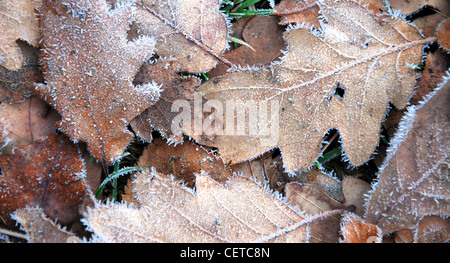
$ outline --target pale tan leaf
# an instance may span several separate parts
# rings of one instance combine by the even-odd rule
[[[351,0],[325,1],[321,4],[323,16],[327,21],[322,33],[299,27],[292,28],[284,34],[284,38],[289,44],[289,49],[280,65],[274,65],[271,71],[238,71],[206,83],[200,87],[208,100],[218,100],[224,107],[223,112],[233,112],[227,101],[236,101],[240,108],[257,108],[266,104],[269,109],[272,102],[279,106],[278,110],[267,110],[269,121],[267,126],[262,121],[256,129],[247,127],[244,134],[237,134],[231,126],[236,122],[226,118],[237,118],[233,115],[224,117],[224,133],[211,140],[205,138],[200,142],[205,145],[217,147],[223,159],[234,164],[259,155],[274,147],[279,147],[283,155],[283,161],[289,172],[309,168],[320,153],[321,144],[324,134],[332,128],[338,128],[346,155],[353,165],[358,166],[366,162],[373,153],[379,141],[381,124],[390,102],[398,108],[404,108],[413,91],[417,75],[413,66],[421,63],[423,45],[436,40],[436,38],[424,39],[417,28],[409,24],[403,18],[387,15],[376,15],[370,10]],[[343,98],[334,94],[338,87],[345,92]],[[269,131],[263,134],[264,127],[268,127]],[[249,105],[252,100],[256,106]]]
[[[433,92],[428,95],[418,106],[410,106],[404,118],[399,125],[399,129],[391,142],[391,146],[388,150],[388,155],[380,170],[377,183],[373,185],[373,189],[370,197],[367,202],[367,211],[365,217],[366,221],[378,225],[382,230],[384,235],[405,228],[413,228],[425,215],[450,215],[450,180],[448,171],[449,161],[448,155],[450,146],[449,141],[450,133],[449,118],[450,110],[448,102],[450,97],[449,89],[450,85],[450,75],[448,71],[443,80]]]
[[[19,209],[14,212],[13,217],[19,224],[20,222],[22,229],[26,231],[29,243],[76,243],[80,242],[80,239],[70,232],[66,230],[48,218],[40,208],[32,208],[29,207],[25,208]]]
[[[304,218],[283,202],[263,189],[252,180],[239,176],[235,176],[230,179],[226,187],[220,185],[215,182],[206,174],[198,174],[196,180],[196,191],[186,188],[169,176],[159,174],[154,171],[140,173],[135,180],[135,190],[141,205],[138,209],[119,204],[100,205],[90,212],[86,221],[89,227],[103,240],[109,242],[279,242],[304,242],[308,240],[308,223],[314,221],[317,217]],[[331,211],[331,214],[343,211]],[[323,217],[328,214],[318,216]]]
[[[36,14],[35,16],[35,9],[41,5],[41,0],[0,0],[0,61],[1,65],[9,69],[14,70],[19,69],[22,65],[22,54],[19,47],[16,43],[16,40],[21,39],[26,41],[34,46],[38,46],[39,36],[39,27]]]

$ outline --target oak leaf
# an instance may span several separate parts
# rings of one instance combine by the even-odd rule
[[[382,243],[382,234],[381,236],[382,231],[376,225],[369,223],[365,222],[361,217],[352,213],[346,213],[342,220],[341,229],[341,233],[344,238],[340,242],[347,243]]]
[[[405,228],[412,228],[425,216],[431,214],[445,216],[450,215],[450,180],[448,172],[449,158],[448,154],[450,133],[449,116],[450,111],[448,102],[450,95],[449,91],[450,83],[450,72],[447,72],[442,81],[432,93],[428,94],[425,99],[417,106],[408,107],[406,115],[399,125],[399,129],[391,142],[391,146],[388,150],[388,155],[380,168],[377,181],[373,186],[370,196],[367,201],[365,220],[370,223],[375,224],[386,234]]]
[[[60,135],[50,135],[44,140],[39,140],[32,144],[26,145],[15,149],[13,154],[5,154],[0,157],[1,176],[0,177],[0,215],[9,227],[13,227],[14,223],[10,218],[10,214],[16,210],[28,206],[37,206],[41,207],[48,217],[54,220],[58,220],[62,224],[69,224],[80,219],[79,209],[87,193],[86,191],[87,187],[84,181],[86,170],[86,166],[77,147],[67,138]]]
[[[301,184],[294,182],[287,184],[285,189],[287,200],[291,205],[299,207],[299,209],[309,215],[314,215],[337,209],[345,209],[353,211],[358,215],[362,215],[364,211],[363,206],[364,200],[364,196],[370,189],[370,185],[366,182],[360,179],[353,177],[346,177],[342,182],[340,190],[345,200],[337,200],[330,194],[330,190],[321,185],[306,183]],[[326,242],[333,243],[338,242],[339,238],[340,225],[341,221],[341,215],[337,215],[325,218],[318,222],[312,222],[310,242]]]
[[[17,44],[21,50],[23,55],[22,66],[16,70],[10,70],[0,65],[0,102],[4,102],[13,103],[20,102],[29,97],[35,95],[34,90],[35,83],[42,83],[43,79],[42,72],[39,65],[39,54],[38,49],[22,41],[18,41]]]
[[[141,68],[135,78],[134,83],[140,85],[149,81],[154,81],[161,84],[162,93],[160,94],[160,98],[156,103],[141,114],[132,120],[130,124],[134,132],[142,139],[149,142],[153,140],[151,134],[154,128],[161,133],[163,137],[168,138],[170,142],[179,143],[183,141],[183,133],[195,139],[198,139],[193,130],[195,117],[191,119],[191,126],[187,129],[182,129],[182,132],[177,132],[172,129],[172,121],[180,113],[172,109],[175,101],[180,100],[184,100],[193,105],[195,102],[195,95],[196,89],[200,84],[200,79],[194,76],[181,76],[177,73],[181,70],[180,62],[172,59],[168,60],[161,59],[155,64],[146,64]],[[206,114],[194,112],[202,119]],[[199,97],[199,103],[204,102],[203,98]]]
[[[150,144],[146,148],[139,159],[137,166],[143,168],[155,168],[158,172],[169,175],[173,175],[176,179],[181,180],[189,187],[195,187],[195,175],[204,171],[214,180],[220,183],[225,183],[232,174],[230,169],[226,167],[222,160],[211,153],[208,153],[206,149],[189,141],[183,143],[175,146],[169,145],[165,139],[157,138]]]
[[[21,227],[27,234],[27,238],[28,242],[33,243],[77,243],[81,240],[73,234],[50,219],[46,216],[42,209],[36,208],[27,207],[16,210],[13,215],[13,219],[20,223]]]
[[[22,65],[22,54],[19,47],[15,41],[19,39],[24,40],[34,46],[38,46],[39,38],[39,27],[34,10],[41,5],[41,0],[2,0],[0,3],[0,29],[1,33],[0,38],[0,64],[5,67],[12,70],[19,69]]]
[[[57,126],[74,141],[86,141],[89,150],[97,159],[109,163],[121,155],[133,136],[126,128],[127,124],[136,116],[155,103],[159,96],[159,85],[152,83],[136,86],[132,85],[132,79],[143,62],[151,56],[155,42],[150,37],[143,37],[129,43],[127,39],[127,28],[132,21],[134,12],[133,1],[124,0],[117,3],[116,8],[110,11],[106,1],[73,0],[65,2],[45,0],[40,10],[40,24],[43,49],[42,54],[43,70],[46,84],[37,84],[35,91],[61,114],[62,119]]]
[[[196,175],[196,192],[182,185],[172,177],[160,174],[153,171],[140,173],[134,181],[137,198],[140,202],[140,208],[127,207],[123,204],[116,204],[100,205],[89,212],[86,223],[101,240],[108,242],[261,242],[269,241],[274,242],[304,242],[308,240],[308,224],[318,218],[312,217],[305,218],[292,209],[279,199],[267,192],[252,180],[238,176],[233,176],[228,182],[227,186],[219,185],[204,173]],[[337,214],[343,211],[332,211]]]
[[[0,150],[2,154],[11,153],[15,147],[31,144],[37,140],[42,139],[51,134],[56,134],[55,122],[59,120],[60,116],[56,111],[51,109],[47,104],[36,96],[33,96],[20,103],[11,104],[5,103],[0,104]]]
[[[396,243],[442,243],[447,242],[450,238],[450,218],[444,218],[437,216],[426,216],[412,229],[402,229],[396,232],[395,233],[395,239]]]
[[[289,49],[279,65],[274,65],[271,71],[237,71],[204,84],[199,89],[206,93],[206,100],[218,100],[222,105],[226,105],[226,101],[239,101],[240,108],[253,107],[274,102],[279,105],[278,115],[273,111],[265,115],[273,118],[261,123],[270,127],[269,134],[252,134],[253,129],[248,128],[243,136],[230,133],[226,125],[235,123],[229,120],[224,122],[224,135],[218,135],[212,140],[205,138],[200,144],[217,147],[224,161],[234,164],[259,155],[275,147],[279,147],[283,155],[284,164],[289,172],[309,168],[319,154],[323,136],[332,128],[338,128],[346,155],[353,166],[359,166],[368,160],[378,144],[380,136],[380,127],[390,102],[397,108],[404,108],[413,91],[417,75],[413,66],[421,63],[423,45],[436,40],[436,38],[423,38],[417,28],[407,23],[402,17],[376,14],[352,0],[321,1],[324,27],[321,32],[301,27],[293,27],[284,34],[284,39],[289,43]],[[256,106],[248,104],[252,100]],[[334,95],[340,91],[342,95]],[[233,110],[227,108],[224,112]]]
[[[156,48],[156,52],[160,57],[173,58],[181,63],[181,67],[180,71],[197,72],[202,72],[210,70],[217,63],[217,59],[226,47],[228,33],[226,20],[223,14],[218,11],[221,1],[217,0],[200,1],[192,0],[177,0],[173,1],[157,0],[144,0],[137,3],[139,10],[136,15],[135,29],[139,35],[145,35],[157,38]]]

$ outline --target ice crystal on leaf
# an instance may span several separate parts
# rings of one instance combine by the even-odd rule
[[[204,173],[196,175],[196,192],[180,184],[173,177],[157,173],[153,171],[140,173],[134,181],[136,196],[139,201],[139,208],[131,207],[121,204],[100,205],[89,212],[86,223],[101,240],[108,242],[267,242],[304,242],[308,240],[309,224],[319,218],[342,212],[342,210],[335,210],[322,214],[310,217],[304,217],[288,206],[282,201],[266,191],[252,180],[237,175],[230,178],[226,186],[219,185]]]
[[[449,139],[450,133],[449,120],[450,72],[447,72],[442,83],[417,106],[410,106],[404,118],[399,124],[399,128],[395,136],[391,141],[391,146],[388,150],[388,155],[380,169],[378,181],[373,184],[373,189],[367,202],[366,221],[378,225],[385,235],[403,228],[413,228],[425,215],[435,215],[446,216],[450,215],[450,180],[448,171],[449,161]]]
[[[76,141],[86,141],[89,151],[98,159],[109,163],[121,155],[126,146],[132,140],[132,134],[126,130],[126,125],[136,116],[155,103],[159,97],[159,86],[154,83],[133,86],[132,80],[142,63],[152,55],[155,42],[152,38],[142,37],[132,42],[127,41],[127,29],[132,21],[135,10],[133,6],[134,1],[125,0],[119,1],[113,10],[105,1],[73,0],[66,2],[46,0],[40,10],[40,24],[43,44],[42,59],[46,84],[37,85],[35,91],[61,114],[63,120],[57,124],[62,131]]]
[[[211,140],[206,138],[200,143],[218,148],[221,155],[226,162],[237,163],[261,154],[276,146],[282,150],[284,164],[288,171],[306,169],[310,167],[319,154],[323,137],[331,128],[337,128],[342,138],[344,149],[351,163],[356,166],[363,164],[370,158],[379,142],[380,134],[380,127],[390,102],[400,109],[405,107],[414,89],[417,73],[407,64],[420,64],[424,45],[437,39],[433,38],[424,39],[416,27],[406,22],[403,18],[373,11],[356,1],[342,0],[338,1],[320,1],[322,24],[320,32],[302,27],[292,27],[283,36],[290,46],[281,63],[273,66],[273,71],[260,71],[233,72],[219,79],[205,83],[199,88],[205,92],[207,100],[217,100],[222,102],[240,99],[245,102],[253,100],[260,103],[274,100],[279,102],[279,131],[271,131],[280,136],[270,144],[262,143],[263,138],[259,136],[236,136],[220,135]],[[337,86],[346,92],[344,97],[335,96]]]

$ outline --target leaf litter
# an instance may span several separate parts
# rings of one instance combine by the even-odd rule
[[[424,16],[419,12],[403,15],[382,1],[307,1],[306,9],[289,0],[281,1],[291,9],[283,10],[277,5],[274,17],[251,17],[246,21],[255,21],[254,29],[248,31],[252,37],[258,35],[258,24],[271,20],[272,27],[280,17],[282,36],[278,38],[289,45],[278,61],[268,66],[234,68],[223,76],[209,81],[205,73],[201,76],[185,72],[209,72],[213,66],[230,67],[223,52],[227,45],[227,26],[244,19],[226,20],[226,12],[218,13],[218,1],[206,1],[197,7],[190,1],[103,1],[71,0],[64,4],[48,1],[39,10],[42,35],[40,50],[45,82],[35,90],[48,89],[51,85],[85,87],[85,91],[76,89],[68,96],[62,93],[42,103],[43,117],[52,106],[66,119],[69,114],[55,105],[69,102],[69,109],[76,108],[70,101],[96,101],[92,116],[122,123],[116,133],[128,133],[127,139],[116,142],[113,150],[100,146],[104,135],[112,130],[88,124],[90,135],[80,139],[66,132],[56,118],[47,120],[51,134],[58,126],[65,135],[50,135],[44,130],[30,132],[32,117],[25,117],[8,121],[18,126],[8,131],[24,135],[25,140],[4,149],[0,158],[7,161],[0,166],[0,176],[9,186],[0,187],[2,191],[9,190],[6,199],[13,195],[13,186],[21,181],[13,178],[7,164],[16,159],[25,167],[32,166],[33,161],[20,161],[24,153],[48,141],[57,140],[75,146],[77,159],[84,171],[72,173],[63,166],[67,182],[82,177],[86,188],[72,213],[75,223],[64,215],[51,213],[49,205],[13,209],[0,216],[2,223],[20,222],[24,235],[0,228],[0,232],[23,238],[30,242],[144,242],[153,241],[176,242],[246,242],[251,241],[306,242],[444,242],[448,240],[448,206],[445,192],[448,188],[448,161],[445,144],[447,120],[441,120],[448,110],[443,102],[448,96],[441,94],[447,67],[445,45],[447,31],[442,21],[446,6],[436,1],[430,4],[442,12]],[[322,102],[311,120],[317,130],[299,146],[291,148],[299,158],[289,161],[289,147],[275,144],[265,148],[249,147],[253,143],[245,137],[220,145],[221,135],[216,136],[209,147],[188,129],[176,136],[167,128],[175,113],[170,112],[170,101],[184,99],[206,81],[199,89],[204,92],[203,103],[219,90],[225,94],[226,86],[259,85],[278,93],[290,108],[309,107],[318,101]],[[121,199],[126,203],[92,202],[92,191],[98,187],[99,161],[105,164],[123,154],[124,149],[137,151],[129,129],[145,140],[146,150],[130,154],[126,163],[149,170],[132,175]],[[30,82],[41,82],[39,69],[27,66],[28,52],[23,52],[24,65],[29,69],[19,68],[17,72],[4,68],[7,103],[3,102],[0,106],[21,108],[21,98],[30,96]],[[153,99],[139,110],[128,113],[129,117],[103,110],[98,95],[88,92],[107,87],[100,97],[106,102],[112,97],[125,100],[125,93],[146,85],[153,87]],[[322,169],[338,169],[333,165],[324,165],[327,147],[339,147],[358,172],[311,169],[311,162]],[[342,123],[349,125],[355,120],[354,111],[369,114],[374,125],[361,128],[361,118],[348,129],[354,138],[355,132],[361,135],[356,147],[347,140]],[[59,41],[52,35],[65,34],[64,30],[52,31],[54,26],[80,28],[73,37],[84,38],[89,45],[81,46],[79,41]],[[354,92],[363,95],[367,93],[385,106],[364,107],[368,99],[352,106],[347,102]],[[370,165],[383,163],[368,195],[369,184],[355,177],[371,181],[370,169],[360,169],[369,158],[376,158]],[[132,45],[140,58],[117,66],[129,53],[104,50],[107,45],[118,51]],[[80,192],[66,188],[60,191],[47,190],[44,199],[48,205],[53,195],[76,195]],[[376,149],[378,157],[366,143],[377,146],[383,121],[384,146],[390,145],[386,154],[381,146]],[[96,22],[105,23],[97,44],[87,36],[100,27]],[[126,79],[114,88],[125,87],[117,96],[111,95],[111,84]],[[252,98],[231,88],[229,98]],[[69,152],[63,151],[59,154],[63,164],[72,157]],[[227,156],[229,146],[236,152],[250,157]],[[67,50],[55,57],[57,46],[67,46]],[[286,141],[303,134],[293,129]],[[412,186],[392,191],[388,187],[406,184]],[[109,30],[114,21],[125,21],[122,26]],[[250,67],[255,52],[243,46],[237,49],[250,51]],[[104,77],[85,67],[102,72],[115,72]],[[32,174],[32,168],[23,168],[24,178]],[[44,99],[58,93],[40,91]],[[142,118],[140,113],[153,108],[153,112]],[[328,106],[334,115],[321,115]],[[396,88],[386,87],[387,80],[397,84]],[[415,134],[414,140],[406,136],[407,130]],[[307,161],[302,163],[302,152],[308,153]],[[256,36],[253,46],[261,53]],[[291,127],[303,127],[301,119]],[[263,65],[277,57],[269,55]],[[141,44],[148,47],[144,53],[139,50]],[[404,19],[415,20],[417,28]],[[89,156],[82,141],[88,142]],[[57,16],[60,22],[47,23]],[[51,167],[55,173],[62,164]],[[297,120],[298,115],[289,115],[291,120]],[[429,58],[424,60],[424,46]],[[274,55],[283,48],[273,48]],[[48,160],[56,151],[50,149]],[[412,97],[416,83],[418,92]],[[315,54],[306,59],[303,54]],[[418,5],[415,1],[404,5]],[[405,113],[407,117],[397,125]],[[85,225],[78,223],[81,216]],[[112,107],[116,103],[103,103]],[[409,114],[414,107],[417,113]],[[388,168],[396,163],[396,169]]]

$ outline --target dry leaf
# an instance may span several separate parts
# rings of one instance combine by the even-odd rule
[[[35,9],[41,5],[41,0],[0,0],[0,29],[1,33],[0,38],[0,64],[5,67],[12,70],[19,69],[22,65],[22,54],[19,47],[15,41],[19,39],[26,41],[34,46],[38,46],[39,36],[39,28],[35,13]]]
[[[46,103],[35,96],[32,96],[24,101],[24,102],[13,104],[4,103],[0,104],[0,145],[1,154],[11,153],[15,147],[30,144],[51,134],[55,134],[56,132],[55,122],[61,118],[58,113],[50,108]]]
[[[341,228],[341,232],[343,237],[342,243],[382,243],[382,238],[381,231],[377,226],[370,223],[366,223],[363,219],[356,215],[352,213],[347,213],[343,216]]]
[[[11,103],[16,102],[20,102],[29,97],[35,94],[34,89],[35,83],[43,83],[43,77],[39,65],[39,56],[38,49],[33,47],[22,41],[18,41],[17,44],[20,48],[23,54],[22,66],[17,70],[10,70],[0,65],[0,102],[6,102]]]
[[[179,112],[171,110],[176,100],[186,100],[193,105],[195,99],[194,94],[198,85],[200,84],[200,80],[193,76],[181,76],[177,73],[181,70],[179,62],[172,60],[161,60],[154,64],[148,64],[142,67],[136,76],[134,82],[138,85],[154,80],[157,83],[162,83],[160,98],[155,104],[131,121],[130,125],[139,137],[149,142],[152,141],[151,132],[155,129],[159,131],[163,136],[173,142],[178,143],[183,141],[183,134],[172,131],[172,122]],[[197,140],[199,136],[195,136],[193,130],[194,125],[191,125],[189,130],[183,130],[184,134],[188,135]],[[191,123],[194,123],[195,118],[191,118]],[[201,119],[204,114],[200,113]],[[201,96],[199,101],[202,102]]]
[[[46,0],[40,10],[40,24],[43,44],[42,59],[46,84],[38,84],[35,91],[61,114],[62,120],[57,126],[73,140],[86,142],[90,152],[98,159],[109,163],[121,155],[133,136],[126,128],[127,124],[136,116],[155,103],[159,95],[159,87],[154,83],[136,86],[132,85],[132,79],[143,62],[151,56],[154,45],[154,39],[143,37],[133,42],[127,41],[127,28],[132,21],[134,12],[133,1],[125,0],[119,2],[115,9],[111,10],[105,1],[92,1],[84,0],[63,2]]]
[[[182,180],[188,187],[194,187],[195,183],[195,174],[199,173],[202,171],[206,172],[212,179],[220,183],[225,183],[232,174],[229,168],[225,166],[222,160],[212,154],[207,152],[204,148],[189,141],[183,143],[175,146],[169,145],[166,140],[159,138],[153,141],[144,151],[138,162],[137,166],[143,168],[149,168],[154,167],[158,172],[169,175],[173,175],[178,180]]]
[[[0,178],[0,216],[9,227],[13,227],[14,223],[10,218],[10,214],[16,210],[28,206],[37,206],[41,207],[47,216],[65,225],[72,223],[80,218],[79,210],[84,198],[86,194],[86,186],[83,180],[86,172],[86,167],[76,145],[66,138],[58,135],[50,135],[47,139],[38,141],[32,144],[21,147],[15,149],[13,154],[4,155],[0,156],[0,165],[1,169]]]
[[[442,48],[448,52],[450,52],[450,19],[445,19],[438,27],[437,35],[438,39],[438,40]]]
[[[203,139],[201,144],[219,148],[219,152],[226,163],[230,162],[234,164],[259,155],[274,147],[280,147],[284,163],[289,172],[309,168],[319,154],[324,134],[331,128],[337,128],[342,138],[346,155],[353,165],[358,166],[366,162],[370,157],[378,144],[380,136],[380,126],[390,102],[398,108],[404,108],[413,91],[417,75],[413,65],[421,64],[422,56],[422,49],[425,44],[436,40],[436,38],[423,39],[418,30],[400,17],[385,15],[376,15],[370,10],[350,0],[322,1],[322,16],[328,20],[323,32],[311,31],[305,28],[292,28],[283,35],[289,46],[289,50],[280,64],[274,66],[272,71],[233,72],[225,76],[206,83],[200,87],[208,101],[216,100],[225,106],[227,101],[236,101],[241,109],[262,107],[266,105],[280,105],[278,110],[267,111],[268,121],[260,123],[257,129],[246,127],[244,135],[237,135],[231,124],[235,121],[224,119],[224,135],[216,136],[213,140]],[[342,96],[335,95],[337,89],[342,92]],[[222,111],[234,112],[230,107]]]
[[[438,216],[427,216],[422,219],[414,229],[403,229],[395,232],[395,239],[396,243],[442,243],[447,242],[450,238],[450,219],[448,218],[445,219]]]
[[[319,1],[315,0],[299,1],[290,0],[283,0],[274,7],[277,15],[281,16],[279,24],[284,25],[289,24],[300,23],[309,24],[315,28],[320,28],[320,22],[318,17],[320,9],[316,3]]]
[[[27,233],[28,238],[28,242],[33,243],[77,243],[81,240],[73,234],[69,232],[48,218],[40,208],[32,208],[28,207],[26,208],[19,209],[14,212],[13,217],[17,222],[21,224],[21,228]]]
[[[366,221],[378,225],[382,230],[384,235],[400,229],[414,227],[423,216],[431,214],[438,215],[450,215],[450,180],[448,171],[449,159],[448,155],[450,131],[449,120],[449,99],[450,75],[448,71],[442,83],[417,106],[410,106],[404,118],[399,125],[399,129],[391,142],[391,146],[388,150],[388,155],[380,170],[378,182],[374,184],[371,195],[367,202],[367,211],[365,217]]]
[[[240,38],[253,48],[253,50],[246,46],[242,45],[225,53],[223,57],[227,59],[235,65],[238,65],[242,67],[251,66],[255,66],[259,67],[268,65],[282,55],[282,50],[286,49],[287,45],[282,37],[283,29],[280,25],[279,27],[277,17],[273,16],[253,16],[245,25],[245,27],[242,31],[242,35]],[[225,75],[227,70],[231,67],[225,64],[220,64],[207,73],[212,77]],[[230,35],[235,37],[235,33]]]
[[[422,33],[426,36],[435,36],[437,27],[442,21],[450,16],[450,1],[434,0],[397,0],[395,1],[390,1],[391,8],[400,12],[405,15],[413,15],[413,17],[418,14],[426,7],[428,7],[429,12],[422,12],[424,14],[418,16],[420,17],[415,17],[414,22],[417,27],[422,30]],[[431,10],[435,10],[437,12],[433,14]]]
[[[135,181],[135,188],[137,196],[141,203],[139,209],[126,206],[122,204],[115,204],[101,205],[90,211],[86,223],[100,239],[109,242],[263,242],[267,241],[276,242],[305,242],[308,238],[308,223],[314,221],[317,217],[304,218],[277,198],[266,191],[253,181],[243,177],[237,176],[231,177],[226,187],[220,185],[215,182],[206,174],[198,174],[196,178],[196,193],[180,184],[172,177],[153,172],[149,173],[140,173]],[[343,211],[334,211],[330,214],[338,213]]]
[[[360,179],[352,177],[346,177],[342,183],[341,191],[345,197],[342,202],[335,199],[329,195],[329,191],[321,190],[326,189],[324,186],[311,184],[301,184],[294,182],[287,184],[285,189],[287,200],[291,205],[299,207],[299,209],[309,215],[314,215],[337,209],[350,210],[359,215],[363,214],[364,195],[370,190],[370,185],[366,182]],[[338,242],[341,218],[340,214],[320,220],[322,222],[312,223],[310,242],[324,242],[333,243]]]
[[[220,55],[226,47],[227,31],[227,27],[225,17],[218,11],[220,4],[220,0],[195,1],[197,0],[177,0],[173,1],[157,0],[144,0],[145,8],[139,4],[139,10],[136,15],[136,30],[139,35],[148,35],[157,39],[156,52],[160,57],[174,58],[181,63],[180,71],[197,72],[202,72],[210,70],[217,63],[217,59],[211,54]]]

